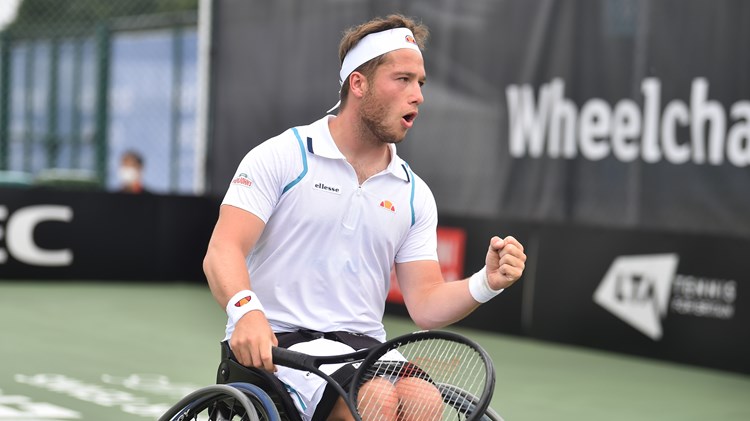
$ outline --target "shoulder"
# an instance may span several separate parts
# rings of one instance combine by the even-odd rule
[[[436,223],[437,217],[437,207],[434,196],[428,184],[410,167],[408,163],[399,157],[401,161],[401,165],[404,170],[409,183],[407,184],[410,191],[410,204],[412,212],[412,226],[416,225],[420,225],[420,222],[430,224]]]
[[[415,189],[414,197],[415,205],[420,208],[429,213],[437,213],[437,207],[433,193],[427,183],[418,175],[414,173],[414,177]]]
[[[275,136],[266,140],[254,149],[260,148],[263,151],[278,151],[304,153],[308,147],[307,144],[309,138],[315,138],[320,136],[326,126],[327,117],[306,125],[294,126]]]
[[[285,151],[299,149],[298,142],[298,128],[290,128],[275,136],[268,139],[257,146],[251,152],[257,150],[262,153],[269,153],[275,151]]]
[[[425,199],[430,200],[434,202],[434,197],[430,188],[426,181],[419,176],[418,174],[406,161],[399,157],[398,159],[401,161],[401,165],[405,172],[408,180],[413,189],[415,196],[419,196]]]
[[[243,160],[245,164],[252,162],[270,165],[288,163],[297,163],[305,152],[303,140],[303,134],[307,132],[309,126],[299,126],[290,128],[281,133],[266,140],[252,148],[245,156]]]

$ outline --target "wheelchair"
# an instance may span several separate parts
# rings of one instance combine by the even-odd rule
[[[158,421],[190,421],[194,420],[211,421],[302,421],[295,405],[284,384],[272,374],[263,370],[243,366],[228,356],[222,346],[222,359],[217,371],[217,384],[204,387],[189,394],[171,407],[160,417]],[[476,404],[477,398],[467,392],[453,386],[436,384],[447,406],[458,410],[470,408]],[[502,417],[489,407],[479,421],[503,421]],[[464,420],[459,414],[448,409],[444,413],[443,420]]]

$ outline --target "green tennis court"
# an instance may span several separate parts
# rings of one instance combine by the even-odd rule
[[[0,286],[0,420],[124,420],[155,419],[171,404],[194,389],[213,382],[225,317],[205,286],[178,284],[116,284],[53,282],[45,283],[3,281]],[[460,330],[486,348],[493,357],[497,373],[497,385],[492,406],[507,420],[738,420],[750,420],[750,376],[746,376],[552,344],[470,330]],[[390,337],[416,329],[408,320],[391,317],[386,319]]]

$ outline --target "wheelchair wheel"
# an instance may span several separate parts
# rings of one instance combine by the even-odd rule
[[[202,388],[188,395],[171,407],[158,421],[187,421],[191,420],[212,421],[279,421],[278,413],[266,393],[252,385],[213,385]]]
[[[238,382],[236,383],[230,383],[229,385],[245,392],[252,402],[257,413],[260,421],[282,421],[279,411],[271,397],[261,388],[257,385],[246,383]]]

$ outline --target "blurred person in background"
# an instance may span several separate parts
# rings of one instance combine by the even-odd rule
[[[526,260],[523,247],[516,238],[493,236],[488,242],[484,267],[468,279],[445,282],[437,258],[437,209],[431,190],[396,153],[396,145],[403,140],[417,118],[426,76],[421,50],[429,33],[425,26],[398,14],[364,23],[345,32],[339,48],[341,89],[338,115],[328,115],[309,125],[295,127],[258,145],[243,158],[228,188],[204,261],[204,270],[213,296],[228,315],[224,344],[241,364],[274,372],[285,383],[304,420],[352,420],[343,400],[325,393],[325,381],[300,371],[273,365],[271,351],[273,345],[315,355],[343,354],[374,345],[387,339],[382,320],[393,267],[410,316],[421,329],[442,328],[463,318],[521,278]],[[374,419],[395,420],[398,407],[384,407]],[[394,390],[401,402],[409,399]]]
[[[120,160],[120,166],[118,172],[118,177],[120,184],[119,192],[135,194],[147,193],[143,185],[143,180],[144,160],[141,154],[132,150],[130,150],[123,153]]]

